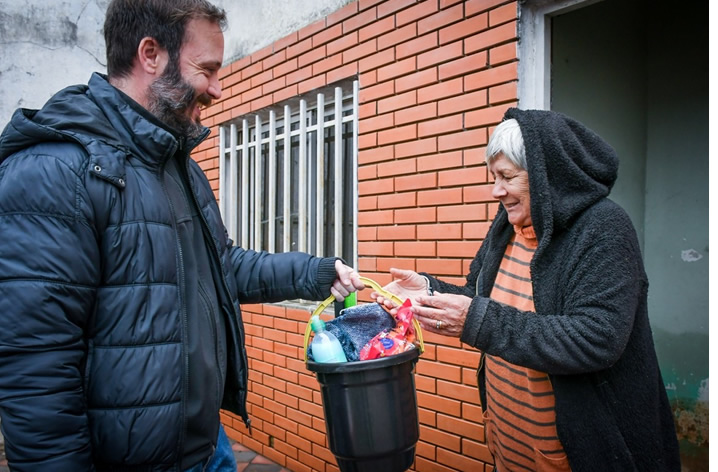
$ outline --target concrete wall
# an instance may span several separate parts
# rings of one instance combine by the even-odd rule
[[[105,49],[102,28],[105,13],[109,0],[66,0],[49,2],[45,0],[0,0],[0,129],[4,127],[17,107],[38,108],[57,91],[66,86],[78,83],[86,83],[93,71],[106,72]],[[229,27],[226,33],[225,62],[241,58],[320,18],[354,0],[218,0],[214,2],[228,11]]]
[[[91,71],[105,71],[105,56],[101,30],[107,0],[48,2],[44,0],[32,0],[20,2],[13,0],[0,0],[0,126],[4,127],[15,108],[22,107],[36,108],[40,106],[55,92],[64,86],[88,81]]]
[[[683,470],[696,472],[708,470],[709,356],[709,136],[708,31],[706,3],[694,2],[678,10],[670,0],[642,0],[638,1],[606,0],[553,18],[552,26],[552,108],[578,118],[605,138],[618,152],[620,163],[617,181],[610,197],[625,208],[633,220],[640,237],[649,284],[648,311],[661,370],[675,417],[681,448]],[[680,58],[675,67],[665,67],[674,58]]]

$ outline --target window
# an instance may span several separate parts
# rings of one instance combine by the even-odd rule
[[[239,245],[248,249],[273,252],[303,251],[319,256],[339,256],[356,268],[357,158],[358,82],[354,81],[318,91],[312,97],[299,97],[243,117],[220,127],[219,192],[220,208],[230,236]]]

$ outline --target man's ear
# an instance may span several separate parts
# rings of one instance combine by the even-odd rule
[[[167,51],[159,45],[159,44],[153,37],[144,37],[140,42],[138,48],[137,57],[139,65],[144,72],[150,75],[157,76],[161,75],[167,63],[168,57]]]

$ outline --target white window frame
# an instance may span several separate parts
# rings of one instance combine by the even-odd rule
[[[358,80],[335,85],[241,117],[219,126],[219,207],[230,237],[241,247],[259,251],[278,252],[301,251],[322,257],[331,256],[342,257],[352,266],[357,267],[357,212]],[[292,223],[291,205],[292,185],[291,171],[297,173],[298,199],[297,227],[295,241],[291,237]],[[331,128],[334,135],[332,167],[334,176],[326,176],[325,161],[325,131]],[[333,202],[344,202],[348,191],[351,196],[351,215],[344,215],[344,204],[335,204],[326,201],[325,185],[333,177],[334,183]],[[344,221],[347,216],[351,218],[351,247],[347,247],[347,238],[342,224],[332,224]],[[351,127],[350,157],[345,155],[346,144],[342,136],[347,125]],[[333,221],[325,221],[324,213],[326,204],[333,204]],[[283,147],[283,169],[277,169],[277,148]],[[326,241],[324,235],[327,224],[333,226],[332,241]],[[279,189],[282,195],[281,216],[275,213]],[[283,226],[281,242],[277,244],[277,220],[281,221]],[[296,152],[298,140],[298,163],[292,164],[291,148]],[[336,120],[335,103],[341,104],[341,120]],[[263,178],[279,172],[282,178]],[[268,226],[265,238],[263,216]],[[282,189],[277,187],[277,180],[281,180]],[[284,124],[290,122],[289,133]],[[315,208],[308,208],[313,199]],[[347,161],[350,168],[343,169]]]

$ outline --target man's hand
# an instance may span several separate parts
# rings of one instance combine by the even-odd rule
[[[359,278],[359,274],[350,267],[341,262],[338,258],[335,263],[337,278],[334,282],[330,290],[337,301],[342,302],[351,293],[366,288]]]

